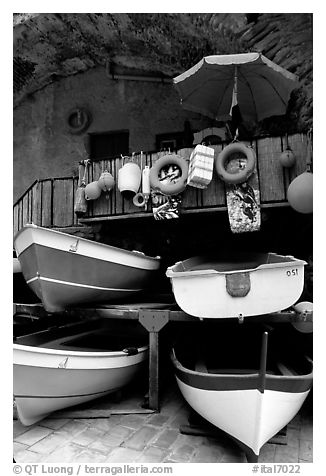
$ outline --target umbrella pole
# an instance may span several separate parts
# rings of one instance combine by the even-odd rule
[[[237,65],[235,65],[234,70],[234,81],[232,97],[232,101],[231,105],[230,114],[234,121],[233,111],[233,108],[237,106],[238,106],[239,109],[238,102],[238,69]],[[236,130],[234,135],[233,142],[237,141],[239,134],[238,127],[236,127]]]
[[[237,66],[235,66],[234,77],[234,96],[235,104],[233,105],[237,105],[238,103],[237,97],[238,93],[238,73]]]
[[[230,114],[232,117],[232,111],[233,107],[237,105],[238,103],[237,97],[238,93],[237,87],[238,85],[238,77],[237,66],[235,66],[234,75],[234,82],[233,89],[231,106],[230,110]]]

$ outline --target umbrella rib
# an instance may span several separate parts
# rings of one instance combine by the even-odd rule
[[[286,101],[283,98],[278,91],[270,81],[270,80],[263,75],[261,75],[272,88],[279,97],[285,106],[287,105]]]
[[[287,102],[286,102],[272,83],[265,75],[261,74],[257,74],[257,77],[263,78],[270,86],[274,91],[284,105],[285,106],[287,106]],[[246,78],[241,72],[241,69],[240,72],[243,80],[247,85],[250,91],[255,109],[256,117],[258,118],[256,103],[252,89],[249,82],[248,82]],[[241,106],[239,101],[238,101],[240,110],[241,112]]]
[[[228,77],[227,74],[223,79],[223,77],[220,79],[213,78],[209,78],[204,81],[200,82],[197,87],[194,88],[186,95],[181,99],[184,101],[188,100],[193,94],[202,88],[206,84],[213,81],[222,81],[229,78]],[[227,88],[228,87],[224,88],[227,89]],[[181,87],[180,90],[181,92]]]
[[[250,84],[242,73],[240,69],[238,69],[238,73],[240,73],[240,77],[241,75],[244,81],[247,85],[249,89],[251,95],[255,110],[256,118],[258,117],[256,103],[254,95],[251,87]],[[241,114],[241,106],[238,99],[238,101],[240,112]]]
[[[228,84],[227,84],[224,89],[223,94],[221,96],[218,106],[216,110],[219,111],[219,109],[223,100],[224,96],[225,93],[229,86]],[[215,115],[215,120],[216,118],[217,117],[219,116],[217,115]],[[232,103],[232,96],[231,98],[231,105]]]

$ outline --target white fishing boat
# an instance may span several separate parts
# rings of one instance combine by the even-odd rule
[[[241,318],[247,316],[261,315],[286,309],[296,302],[302,293],[304,282],[304,266],[306,262],[290,256],[284,256],[273,253],[245,253],[219,257],[215,256],[197,256],[177,263],[167,269],[166,274],[171,280],[173,292],[177,303],[184,312],[200,318]]]
[[[92,400],[114,392],[131,382],[142,366],[148,356],[147,336],[143,329],[138,329],[130,323],[123,322],[123,331],[110,329],[93,320],[92,322],[76,323],[23,335],[15,338],[13,346],[13,359],[14,365],[13,376],[14,396],[20,421],[25,425],[31,425],[55,411]]]
[[[267,349],[268,333],[263,333],[262,348],[259,356],[260,345],[257,341],[258,334],[251,329],[250,333],[233,331],[229,333],[223,331],[220,336],[215,335],[212,341],[206,333],[205,341],[198,352],[198,344],[189,345],[184,338],[174,346],[171,356],[174,366],[177,383],[185,399],[194,410],[209,422],[232,437],[245,451],[249,462],[257,461],[261,447],[289,423],[300,409],[312,386],[312,362],[310,358],[301,354],[298,350],[291,350],[288,345],[285,353],[280,342],[271,335],[271,345]]]
[[[27,283],[43,303],[45,309],[49,312],[59,312],[73,306],[88,303],[101,303],[126,300],[145,289],[160,266],[160,259],[147,256],[137,251],[129,251],[67,234],[51,229],[43,228],[29,223],[15,235],[14,244],[24,277]]]

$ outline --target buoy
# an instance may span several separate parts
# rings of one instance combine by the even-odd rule
[[[101,189],[99,186],[98,181],[94,181],[86,185],[85,190],[85,196],[86,200],[93,200],[98,199],[101,194]]]
[[[119,169],[118,174],[118,187],[120,191],[127,199],[132,198],[138,192],[141,182],[141,170],[138,164],[131,162],[127,162],[129,163],[124,164],[122,168]]]
[[[77,217],[80,218],[84,216],[87,211],[87,203],[85,195],[86,179],[87,172],[87,168],[89,164],[89,160],[87,159],[83,161],[84,171],[83,177],[82,177],[80,185],[77,189],[75,195],[75,200],[74,211]]]
[[[281,153],[280,158],[281,165],[286,168],[290,168],[291,167],[295,164],[296,160],[295,156],[293,152],[290,148],[287,148]]]
[[[311,312],[313,312],[313,303],[306,301],[302,302],[300,302],[294,305],[293,308],[295,312],[302,315],[307,314]],[[313,331],[313,322],[309,321],[301,321],[295,322],[296,321],[292,322],[293,327],[300,332],[305,333],[312,333]]]
[[[114,179],[111,173],[109,173],[106,169],[101,175],[98,181],[98,184],[101,190],[105,192],[108,192],[114,187],[115,183]]]
[[[283,167],[288,168],[292,167],[295,164],[296,158],[289,144],[288,135],[286,133],[285,140],[286,149],[281,153],[280,158],[280,162]]]
[[[307,214],[313,212],[313,174],[310,172],[305,172],[295,178],[290,184],[288,188],[287,195],[287,199],[292,208],[301,213]]]

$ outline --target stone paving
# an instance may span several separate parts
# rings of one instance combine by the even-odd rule
[[[180,425],[188,425],[189,408],[176,388],[172,388],[162,399],[160,413],[112,415],[108,418],[86,418],[80,419],[58,418],[48,418],[30,427],[25,427],[17,420],[13,421],[14,443],[14,455],[17,463],[79,463],[234,463],[247,462],[244,453],[226,434],[216,438],[181,434],[179,430]],[[312,406],[310,398],[287,428],[287,445],[265,444],[260,453],[259,463],[312,463]]]

